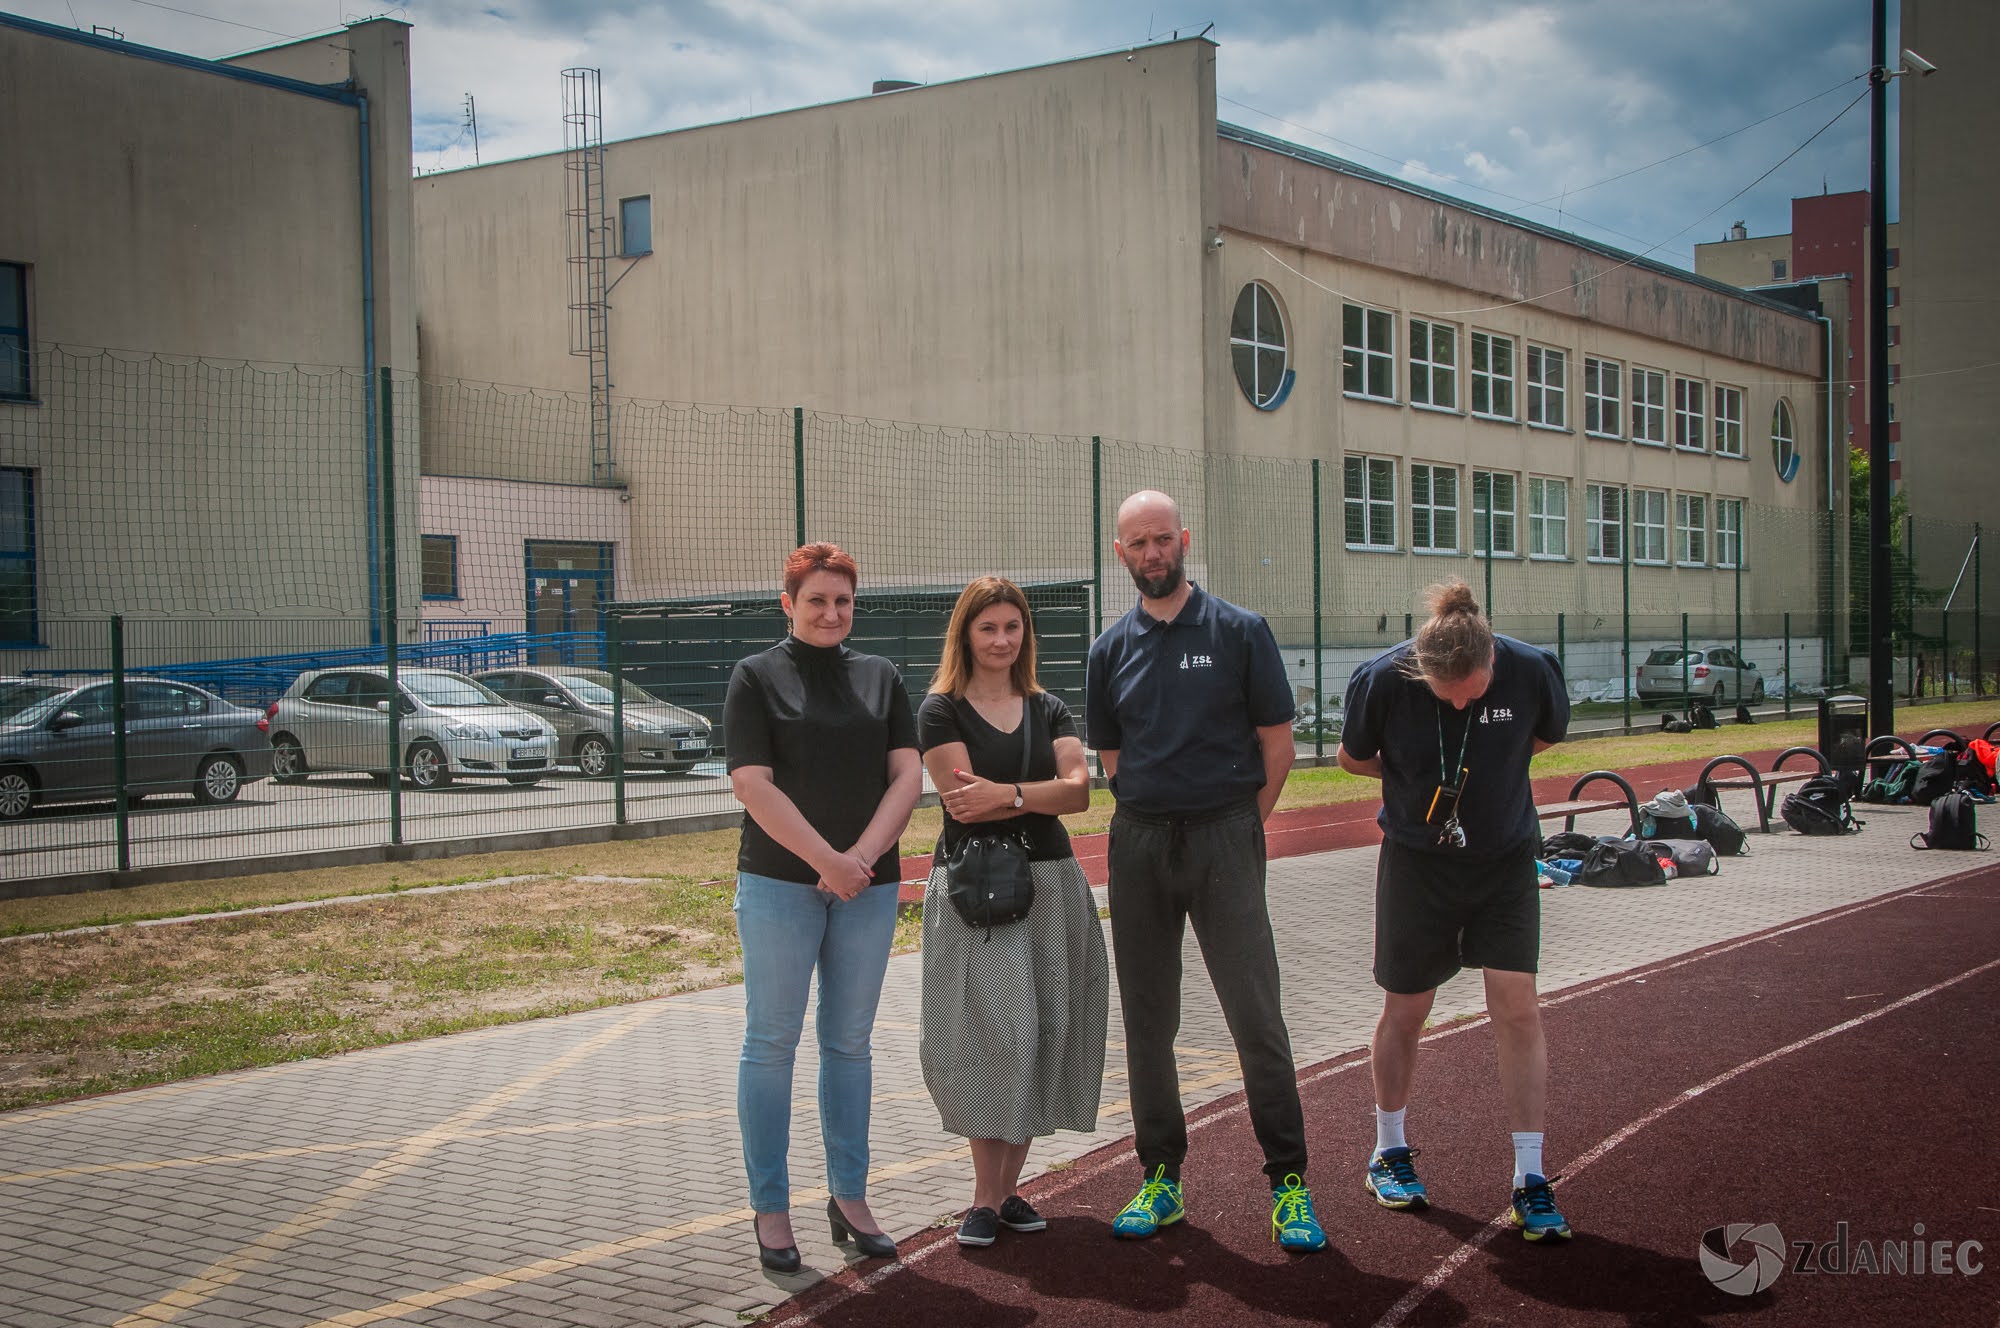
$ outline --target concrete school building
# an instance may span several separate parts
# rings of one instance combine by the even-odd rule
[[[284,619],[328,623],[323,634],[366,643],[372,595],[372,369],[385,365],[413,378],[417,367],[407,24],[382,19],[217,63],[0,13],[0,119],[8,138],[6,202],[0,206],[0,671],[105,665],[105,618],[126,614],[133,666],[180,655],[268,649]],[[398,477],[414,496],[418,471],[413,447]],[[414,613],[418,574],[410,569],[405,594]],[[405,538],[417,538],[413,502]]]
[[[1162,481],[1184,501],[1210,584],[1273,613],[1311,613],[1309,562],[1296,548],[1312,460],[1321,461],[1327,613],[1397,620],[1423,584],[1453,572],[1480,584],[1490,541],[1496,600],[1518,612],[1620,606],[1627,575],[1635,612],[1678,613],[1812,609],[1830,578],[1825,557],[1803,551],[1844,501],[1844,453],[1829,467],[1824,325],[1785,304],[1396,180],[1329,155],[1216,120],[1216,45],[1194,39],[604,144],[608,360],[615,400],[805,409],[808,453],[815,412],[1071,439],[1086,453],[1092,436],[1183,450],[1206,462],[1163,476],[1137,456],[1100,476],[1106,508],[1139,484]],[[698,593],[704,585],[766,585],[792,533],[791,411],[728,433],[610,424],[608,470],[594,470],[587,427],[498,456],[475,411],[425,413],[426,473],[489,478],[607,492],[595,525],[621,524],[630,542],[606,554],[618,599]],[[584,391],[585,362],[571,354],[563,153],[423,176],[416,184],[415,224],[425,376]],[[845,498],[809,527],[912,582],[1002,569],[1052,579],[1091,568],[1088,468],[1047,469],[1004,444],[952,457],[948,484],[925,448],[877,431],[894,463],[849,458],[868,475],[865,520],[839,473],[812,475]],[[491,548],[481,503],[428,505],[425,534]],[[1034,485],[1062,515],[1024,524],[1015,496]],[[460,588],[488,581],[518,604],[518,574],[455,571]],[[507,605],[469,594],[465,613],[486,619]],[[691,519],[732,534],[694,546]],[[743,475],[720,473],[717,456],[743,456]]]

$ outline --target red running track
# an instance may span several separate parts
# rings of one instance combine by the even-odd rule
[[[965,1252],[940,1228],[904,1241],[901,1264],[861,1264],[771,1314],[769,1323],[867,1328],[942,1325],[1384,1324],[1689,1325],[1712,1323],[1992,1328],[2000,1314],[2000,1152],[1993,1147],[1992,1104],[2000,1090],[2000,1042],[1991,1034],[2000,999],[2000,866],[1991,866],[1544,997],[1553,1079],[1548,1161],[1577,1239],[1565,1246],[1529,1246],[1501,1223],[1512,1158],[1495,1085],[1493,1033],[1483,1017],[1446,1026],[1424,1041],[1409,1131],[1436,1206],[1424,1216],[1385,1211],[1360,1189],[1360,1166],[1372,1142],[1372,1096],[1363,1053],[1302,1072],[1317,1207],[1334,1245],[1316,1256],[1287,1256],[1268,1242],[1264,1182],[1240,1095],[1195,1112],[1185,1170],[1191,1218],[1149,1242],[1117,1242],[1107,1224],[1140,1179],[1127,1143],[1112,1145],[1026,1187],[1051,1227]],[[1845,1223],[1850,1268],[1864,1240],[1878,1265],[1887,1245],[1947,1242],[1981,1273],[1794,1272],[1795,1248],[1769,1288],[1744,1298],[1715,1288],[1697,1259],[1703,1231],[1733,1223],[1776,1225],[1786,1242],[1834,1243]]]
[[[1278,811],[1266,822],[1267,856],[1278,858],[1377,844],[1382,839],[1376,820],[1379,798]],[[1631,783],[1642,801],[1667,788],[1686,788],[1694,783],[1709,758],[1630,767],[1620,772]],[[1073,848],[1092,885],[1104,885],[1108,879],[1105,834],[1073,835]],[[929,855],[903,858],[903,885],[899,897],[904,904],[920,902],[933,864]],[[1559,776],[1535,780],[1532,786],[1536,803],[1543,806],[1567,800],[1577,777]],[[1767,770],[1782,748],[1740,752],[1761,771]],[[1616,789],[1600,783],[1588,791],[1590,796],[1616,796]],[[1740,777],[1740,771],[1731,769],[1723,774]],[[1754,822],[1745,827],[1755,831]]]

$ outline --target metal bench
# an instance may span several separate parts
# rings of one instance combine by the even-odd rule
[[[1632,830],[1636,834],[1639,821],[1638,799],[1630,783],[1615,771],[1599,770],[1588,773],[1577,780],[1565,801],[1536,808],[1538,821],[1562,816],[1565,830],[1574,830],[1576,816],[1599,811],[1626,810]],[[1616,785],[1622,794],[1620,798],[1602,798],[1587,800],[1580,797],[1584,789],[1595,782],[1608,782]]]
[[[1749,789],[1754,795],[1761,832],[1771,833],[1770,821],[1780,787],[1831,773],[1831,766],[1824,754],[1811,746],[1799,746],[1786,749],[1774,761],[1770,772],[1759,772],[1746,758],[1732,754],[1718,755],[1706,763],[1696,781],[1696,790]],[[1796,756],[1809,756],[1816,764],[1811,770],[1786,770],[1786,763]],[[1731,766],[1742,769],[1745,777],[1716,779],[1711,776],[1716,769]]]

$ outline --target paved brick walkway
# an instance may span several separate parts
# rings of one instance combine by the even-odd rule
[[[730,988],[258,1071],[240,1073],[0,1116],[0,1226],[8,1245],[0,1324],[25,1328],[61,1325],[546,1325],[738,1324],[840,1265],[813,1213],[824,1202],[809,1034],[800,1058],[793,1153],[796,1213],[808,1274],[771,1280],[754,1264],[734,1118],[734,1063],[742,1025],[741,989]],[[1723,876],[1644,890],[1565,889],[1544,893],[1543,988],[1553,989],[1964,869],[1964,855],[1912,853],[1905,842],[1924,816],[1908,809],[1864,808],[1868,830],[1847,841],[1752,835],[1752,857],[1727,862]],[[1303,1066],[1364,1044],[1378,1006],[1369,974],[1373,848],[1277,860],[1270,885],[1298,1060]],[[891,1232],[909,1233],[963,1206],[971,1173],[960,1141],[940,1133],[916,1063],[920,957],[893,960],[878,1023],[872,1202]],[[1235,1060],[1191,942],[1181,1067],[1190,1103],[1237,1088]],[[1128,1129],[1121,1047],[1113,1045],[1098,1132],[1039,1142],[1031,1172],[1116,1140]],[[1480,1008],[1477,976],[1455,979],[1438,997],[1440,1019]],[[1320,1177],[1345,1174],[1369,1144],[1368,1121],[1353,1121],[1353,1155],[1320,1159]],[[1550,1149],[1561,1152],[1562,1104],[1557,1088]],[[1620,831],[1622,814],[1606,814],[1581,828]]]

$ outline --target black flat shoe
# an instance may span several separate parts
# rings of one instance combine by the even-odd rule
[[[765,1269],[780,1273],[797,1273],[801,1267],[801,1257],[795,1245],[783,1247],[771,1247],[763,1244],[760,1231],[753,1217],[753,1235],[757,1241],[760,1263]]]
[[[884,1233],[865,1233],[854,1229],[841,1212],[835,1199],[829,1198],[827,1208],[832,1239],[837,1243],[845,1243],[850,1240],[865,1258],[894,1258],[897,1254],[896,1242]]]

